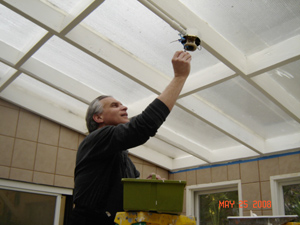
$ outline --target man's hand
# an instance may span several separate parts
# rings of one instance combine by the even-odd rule
[[[161,176],[157,174],[153,173],[152,173],[145,179],[152,179],[153,175],[155,176],[156,180],[167,180],[165,178],[161,178]]]
[[[190,71],[190,66],[191,56],[188,52],[180,51],[176,51],[172,59],[172,61],[174,72],[174,76],[177,77],[186,77],[189,75]]]

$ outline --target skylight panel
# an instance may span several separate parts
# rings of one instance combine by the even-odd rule
[[[179,0],[183,3],[192,11],[198,15],[223,36],[247,55],[252,54],[267,47],[281,42],[287,39],[300,34],[299,24],[300,22],[300,2],[296,0],[294,1],[269,0],[265,1],[240,1],[232,0],[224,1],[220,0],[216,1],[204,0]]]
[[[106,1],[100,6],[82,22],[86,24],[96,31],[108,38],[112,41],[155,68],[169,76],[173,77],[173,72],[171,62],[174,53],[179,50],[183,50],[183,46],[178,40],[180,39],[179,32],[175,30],[168,24],[137,1],[133,0],[113,0],[109,1]],[[191,70],[191,74],[202,68],[208,67],[219,62],[217,59],[204,49],[197,51],[191,53],[193,57],[193,64]]]
[[[25,74],[22,74],[11,83],[5,90],[0,93],[0,96],[8,100],[12,101],[21,106],[37,113],[47,118],[50,118],[58,122],[67,126],[72,127],[77,130],[82,132],[86,131],[84,119],[87,107],[87,105],[49,86],[30,77]]]
[[[296,61],[288,64],[270,71],[262,74],[256,77],[255,76],[255,80],[259,80],[260,78],[267,77],[271,79],[284,89],[284,91],[288,93],[292,96],[297,99],[300,104],[300,71],[300,60]]]
[[[34,58],[52,67],[66,75],[101,93],[107,95],[112,95],[121,101],[126,104],[131,104],[141,99],[153,94],[152,92],[131,80],[115,70],[107,66],[98,60],[60,39],[56,37],[53,37],[42,47],[34,54]]]
[[[0,40],[5,43],[20,51],[28,49],[34,45],[36,41],[38,41],[42,36],[46,34],[46,31],[18,14],[14,12],[2,5],[0,5],[0,31],[1,29],[0,36]]]
[[[287,134],[291,134],[299,131],[300,125],[296,122],[276,105],[263,95],[259,91],[249,84],[244,79],[237,77],[223,83],[197,93],[200,97],[209,102],[216,107],[222,112],[250,129],[265,139]]]
[[[235,146],[239,145],[239,143],[214,128],[181,109],[175,106],[172,111],[172,112],[165,123],[166,126],[177,133],[183,132],[182,135],[193,142],[197,143],[205,147],[210,150],[214,150],[229,147]],[[218,140],[217,142],[214,140]]]

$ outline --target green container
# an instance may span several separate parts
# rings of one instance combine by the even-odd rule
[[[151,211],[160,213],[179,214],[182,212],[183,204],[184,189],[186,181],[159,180],[153,179],[145,179],[123,178],[122,180],[124,188],[124,202],[123,206],[125,211]]]

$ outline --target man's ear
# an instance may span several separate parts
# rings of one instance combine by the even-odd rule
[[[103,123],[103,119],[101,115],[97,114],[94,114],[93,116],[93,120],[98,123]]]

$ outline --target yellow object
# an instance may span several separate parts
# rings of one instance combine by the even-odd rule
[[[196,222],[194,217],[189,217],[181,215],[164,214],[139,211],[141,212],[118,212],[116,215],[114,222],[119,225],[130,225],[135,224],[154,225],[196,225]]]
[[[284,225],[300,225],[300,222],[287,222],[289,223],[285,223]]]

